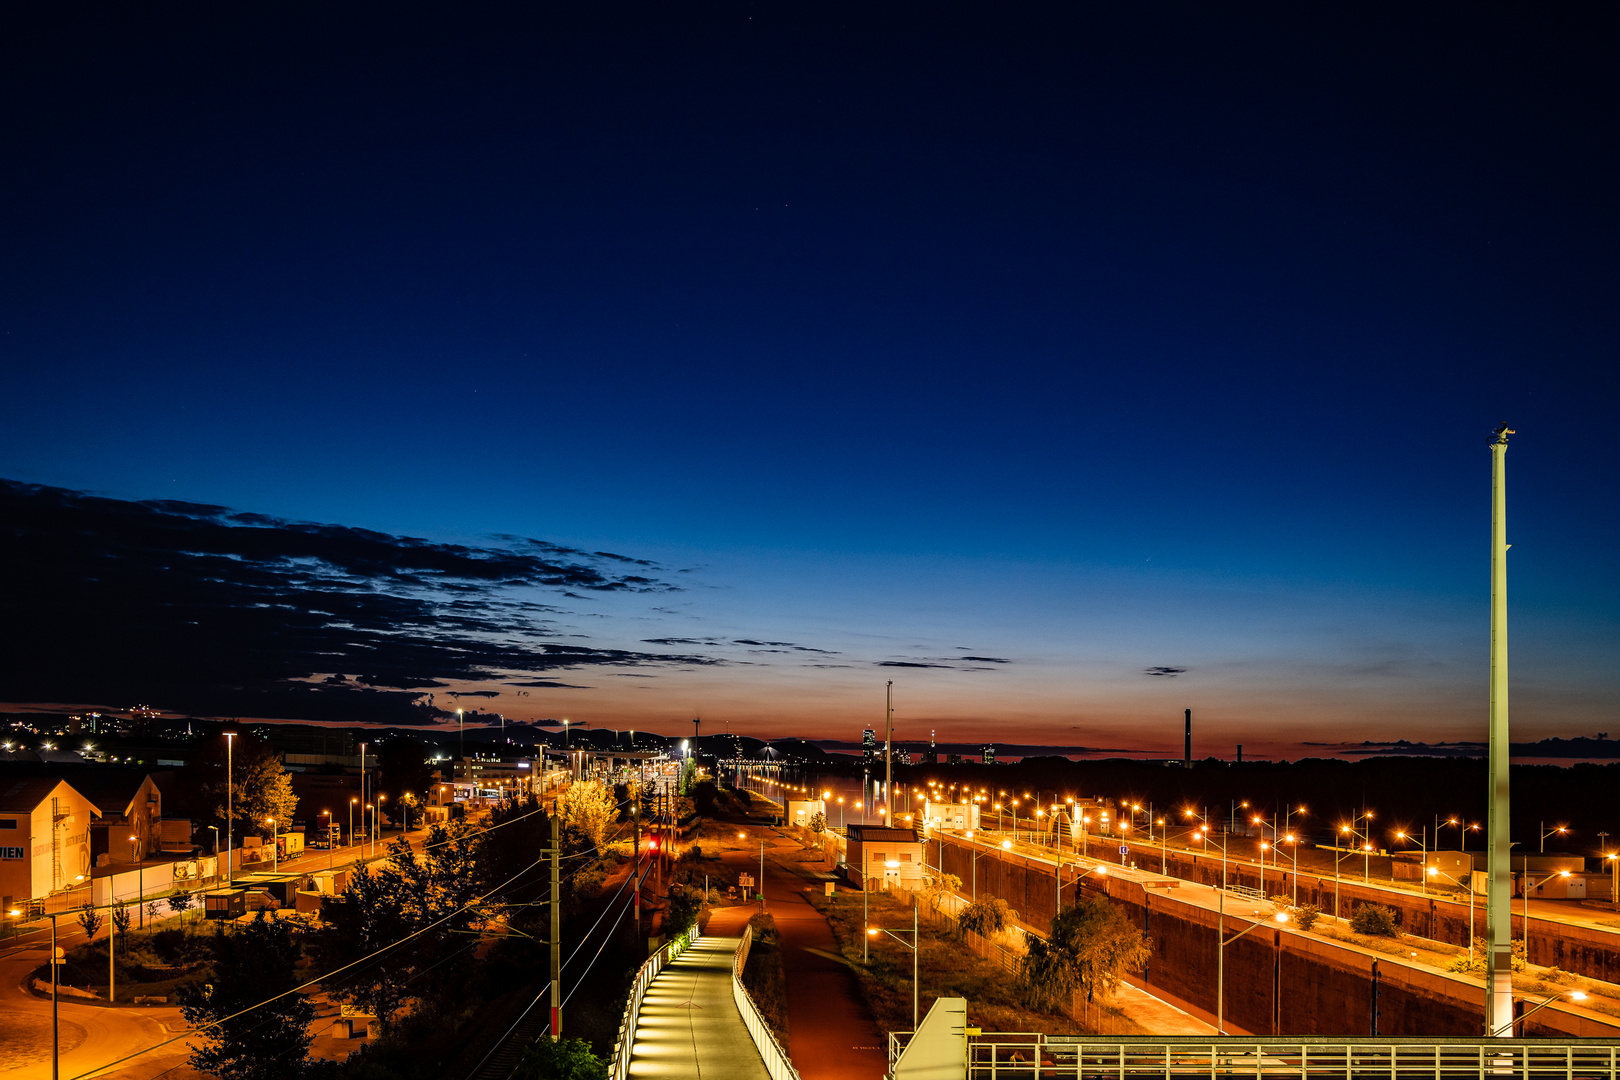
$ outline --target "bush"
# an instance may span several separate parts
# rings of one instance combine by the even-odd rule
[[[1369,904],[1356,907],[1350,919],[1351,931],[1371,936],[1400,937],[1400,930],[1393,910],[1386,905]]]
[[[549,1036],[542,1036],[527,1046],[513,1075],[515,1080],[607,1080],[608,1064],[593,1053],[590,1043],[582,1039],[566,1038],[554,1042]]]
[[[1446,970],[1457,973],[1483,972],[1486,967],[1485,958],[1489,948],[1488,940],[1476,935],[1473,939],[1471,952],[1448,965]],[[1511,939],[1512,955],[1511,966],[1513,971],[1520,972],[1526,968],[1525,949],[1523,939]]]
[[[1309,932],[1321,915],[1321,911],[1316,905],[1303,905],[1293,909],[1292,916],[1299,929]]]

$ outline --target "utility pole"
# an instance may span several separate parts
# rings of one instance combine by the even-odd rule
[[[550,852],[551,886],[550,921],[551,1016],[551,1033],[553,1042],[561,1038],[561,1014],[562,1000],[560,986],[560,817],[552,815],[550,825],[551,841]]]
[[[885,808],[884,823],[887,827],[892,824],[891,792],[892,778],[892,688],[893,682],[889,679],[886,690],[886,723],[885,746],[885,795],[884,802]]]
[[[1491,443],[1492,467],[1491,588],[1489,723],[1488,861],[1486,1011],[1486,1033],[1511,1038],[1514,1025],[1512,998],[1511,894],[1509,770],[1510,752],[1508,693],[1506,565],[1505,453],[1508,435],[1515,433],[1504,424],[1498,428]]]

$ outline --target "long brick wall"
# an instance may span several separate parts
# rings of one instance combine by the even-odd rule
[[[1310,1034],[1334,1036],[1471,1036],[1481,1034],[1484,1018],[1483,987],[1469,980],[1368,956],[1333,941],[1261,926],[1228,945],[1225,951],[1226,1016],[1231,1024],[1256,1034]],[[1212,1013],[1217,1007],[1217,913],[1177,899],[1171,890],[1150,889],[1122,877],[1087,874],[1077,886],[1083,897],[1104,890],[1153,941],[1153,954],[1143,978],[1150,984]],[[1056,882],[1051,864],[937,837],[927,844],[928,861],[962,880],[965,893],[999,897],[1019,912],[1020,921],[1040,930],[1049,924],[1055,909]],[[1537,1013],[1530,1034],[1587,1037],[1620,1037],[1620,1024],[1595,1022],[1551,1006]],[[1212,872],[1201,857],[1184,876],[1219,884],[1219,859]],[[1077,887],[1065,870],[1062,896],[1066,905],[1075,901]],[[1260,888],[1259,873],[1251,869],[1246,880],[1233,876],[1229,882]],[[1419,896],[1406,917],[1415,919],[1429,912]],[[1284,882],[1267,880],[1267,894],[1282,894]],[[1228,916],[1228,936],[1248,923]],[[1340,904],[1350,904],[1350,893],[1341,880]],[[1313,902],[1302,879],[1300,902]],[[1532,920],[1532,954],[1536,951],[1537,920]],[[1459,929],[1466,932],[1467,912],[1463,905]],[[1333,882],[1327,879],[1329,910]],[[1356,893],[1357,903],[1373,898]]]

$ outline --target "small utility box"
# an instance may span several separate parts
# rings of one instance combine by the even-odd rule
[[[203,901],[206,919],[232,920],[246,914],[246,893],[244,889],[231,889],[207,893]]]

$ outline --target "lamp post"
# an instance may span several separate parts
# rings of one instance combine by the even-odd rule
[[[226,884],[228,888],[231,883],[233,865],[233,854],[234,781],[233,748],[234,732],[227,732],[227,786],[228,790],[226,824],[227,833],[226,844]]]
[[[874,937],[880,932],[887,934],[904,944],[905,940],[899,936],[910,932],[912,938],[910,947],[913,952],[913,1030],[915,1033],[918,1022],[918,971],[917,958],[920,942],[918,935],[918,916],[917,907],[913,905],[913,927],[910,931],[876,927],[868,927],[866,933],[866,937]]]
[[[265,819],[265,823],[272,825],[272,840],[273,872],[279,872],[279,851],[277,821],[273,815]]]
[[[366,812],[371,812],[373,823],[375,820],[375,809],[374,804],[368,803],[364,806],[362,813],[362,827],[366,829]],[[373,842],[371,846],[370,856],[375,856],[375,846]],[[362,843],[362,856],[365,856],[365,845]],[[368,838],[370,831],[368,828]]]
[[[1078,884],[1087,875],[1095,873],[1100,877],[1107,876],[1107,864],[1098,863],[1072,878],[1069,884],[1077,887],[1076,901],[1078,904]],[[1061,914],[1061,890],[1063,886],[1061,879],[1061,872],[1062,866],[1059,862],[1056,875],[1057,880],[1055,914]]]
[[[1296,908],[1298,905],[1298,871],[1297,862],[1299,842],[1294,833],[1287,833],[1283,838],[1290,846],[1292,850],[1292,898],[1291,902]]]
[[[1223,929],[1219,930],[1218,966],[1217,1031],[1218,1035],[1225,1035],[1224,1026],[1224,948],[1256,928],[1266,923],[1262,920],[1254,922],[1229,939],[1225,938]],[[1285,924],[1288,920],[1288,912],[1278,912],[1273,916],[1278,924]]]
[[[1528,867],[1525,874],[1525,880],[1523,910],[1523,935],[1525,950],[1525,962],[1529,963],[1529,916],[1528,907],[1529,895],[1532,887],[1537,888],[1556,877],[1571,877],[1571,872],[1567,870],[1559,871],[1548,875],[1532,886],[1529,880]]]
[[[385,793],[379,793],[377,797],[377,804],[373,813],[372,830],[372,845],[371,853],[374,858],[376,854],[376,845],[380,838],[380,820],[381,804],[387,797]]]
[[[1469,899],[1470,930],[1469,947],[1469,959],[1471,964],[1473,953],[1473,943],[1475,935],[1474,908],[1474,892],[1471,881],[1465,886],[1462,881],[1431,866],[1427,868],[1427,876],[1433,876],[1444,877],[1450,880],[1460,888],[1465,888],[1468,893]]]
[[[137,860],[138,878],[138,903],[140,910],[140,927],[144,929],[144,918],[145,914],[144,901],[144,886],[143,881],[144,853],[139,851],[139,835],[131,835],[132,859]]]
[[[1426,836],[1420,839],[1420,856],[1425,872],[1420,874],[1421,893],[1426,896],[1427,862]],[[1395,834],[1397,839],[1408,841],[1412,838],[1403,830],[1398,830]]]
[[[1496,1037],[1505,1035],[1510,1033],[1516,1024],[1522,1024],[1530,1016],[1556,1001],[1560,998],[1556,996],[1544,1000],[1515,1020],[1511,1020],[1506,1024],[1496,1030],[1490,1032],[1487,1037]],[[1572,1001],[1584,1001],[1587,995],[1582,991],[1576,990],[1567,992]]]
[[[332,869],[334,853],[334,847],[332,843],[331,830],[332,825],[331,820],[331,813],[329,809],[323,809],[320,815],[326,817],[326,832],[325,839],[329,854],[328,870]]]
[[[351,797],[349,808],[349,816],[347,838],[346,846],[352,846],[354,842],[353,827],[353,818],[355,809],[358,802],[358,797]]]
[[[1539,824],[1541,834],[1540,837],[1540,853],[1545,854],[1545,839],[1549,836],[1557,834],[1561,835],[1569,832],[1566,826],[1556,826],[1550,830],[1546,829],[1544,821]]]
[[[213,876],[217,881],[218,873],[219,835],[219,830],[217,826],[207,826],[214,834],[214,843],[213,845],[216,858],[216,870]]]

